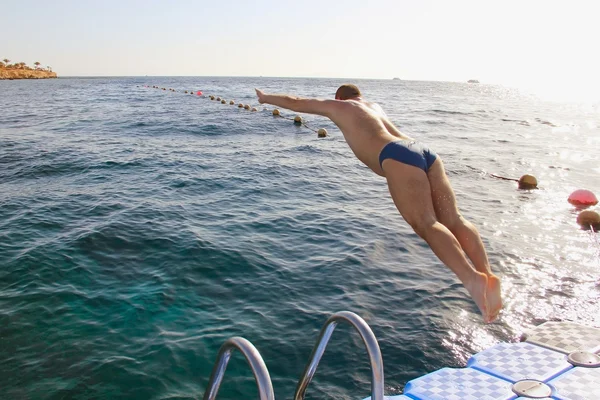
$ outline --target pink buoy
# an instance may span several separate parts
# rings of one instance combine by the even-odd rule
[[[196,95],[197,94],[199,96],[201,96],[203,94],[202,91],[197,91]]]
[[[596,197],[593,192],[589,191],[590,190],[579,189],[570,194],[568,200],[570,204],[577,205],[582,205],[586,206],[595,205],[598,203],[598,199]]]

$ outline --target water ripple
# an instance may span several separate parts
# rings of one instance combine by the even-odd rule
[[[372,100],[384,102],[388,116],[409,134],[428,143],[443,158],[463,214],[480,228],[493,268],[503,276],[506,308],[500,322],[487,327],[460,284],[398,215],[384,182],[354,158],[336,127],[323,117],[308,116],[311,127],[327,127],[332,137],[318,141],[310,131],[271,116],[269,110],[252,113],[195,96],[142,88],[154,84],[186,90],[198,89],[252,104],[254,86],[280,92],[290,89],[326,98],[341,81],[237,78],[98,78],[0,82],[4,96],[0,96],[0,277],[0,385],[6,398],[189,399],[202,395],[220,344],[232,336],[244,336],[256,345],[268,365],[278,396],[290,398],[322,324],[334,311],[351,310],[364,317],[377,335],[385,358],[386,394],[398,394],[408,380],[443,366],[463,367],[470,354],[500,341],[516,341],[527,328],[547,320],[569,320],[600,327],[598,272],[600,249],[591,233],[579,230],[574,221],[578,212],[565,201],[570,191],[583,186],[599,192],[600,181],[589,165],[598,165],[598,144],[588,108],[547,103],[502,88],[445,83],[361,81],[361,88]],[[339,325],[308,396],[345,399],[368,394],[370,373],[358,338],[349,327]],[[243,398],[255,392],[254,380],[240,354],[233,356],[220,397]],[[527,172],[538,176],[542,190],[519,192],[514,183],[492,179],[485,171],[515,178]],[[580,142],[568,138],[576,131]]]

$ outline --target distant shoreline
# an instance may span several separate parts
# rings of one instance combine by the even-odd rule
[[[29,79],[52,79],[58,77],[55,72],[41,70],[19,69],[0,69],[0,80],[6,80]]]

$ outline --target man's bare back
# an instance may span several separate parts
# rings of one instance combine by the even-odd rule
[[[283,95],[272,95],[256,90],[259,101],[300,112],[322,115],[331,119],[340,129],[356,157],[377,174],[386,178],[392,199],[403,218],[409,223],[416,233],[426,241],[439,259],[455,273],[469,293],[488,323],[496,319],[502,307],[500,280],[492,273],[483,244],[475,227],[459,214],[454,194],[444,170],[443,163],[436,154],[399,131],[389,120],[379,105],[363,100],[359,90],[355,85],[343,85],[336,91],[336,100],[307,99]],[[466,253],[473,265],[465,257]]]
[[[350,100],[334,100],[337,104],[331,107],[332,111],[329,117],[341,130],[349,146],[359,160],[365,164],[380,176],[385,176],[384,172],[379,164],[379,155],[381,151],[388,143],[400,139],[411,140],[408,136],[402,134],[389,120],[378,104],[366,101],[361,98]]]

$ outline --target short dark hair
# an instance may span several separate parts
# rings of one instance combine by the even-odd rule
[[[335,95],[335,99],[344,100],[345,100],[356,97],[361,96],[361,93],[357,86],[352,84],[344,84],[338,88]]]

